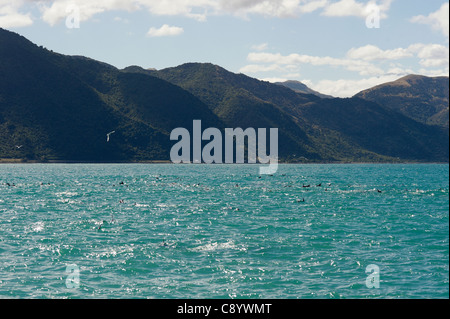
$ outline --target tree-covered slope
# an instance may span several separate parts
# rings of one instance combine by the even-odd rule
[[[163,80],[145,75],[123,73],[111,66],[88,58],[66,56],[53,53],[45,49],[38,47],[19,35],[0,29],[0,157],[11,158],[101,161],[168,159],[171,143],[168,135],[176,127],[192,127],[192,119],[199,119],[212,126],[220,126],[221,122],[217,118],[202,102],[184,90]],[[106,133],[115,131],[108,143]]]
[[[388,107],[422,123],[433,125],[437,125],[449,128],[449,77],[429,77],[417,75],[409,75],[395,81],[379,85],[361,92],[356,95],[356,96],[379,104]]]
[[[291,161],[394,161],[398,160],[419,161],[448,161],[448,127],[424,124],[390,105],[390,99],[375,103],[367,98],[323,99],[311,94],[302,94],[286,87],[233,73],[213,64],[191,63],[158,71],[146,70],[135,66],[120,70],[110,65],[84,57],[61,55],[37,46],[15,33],[0,29],[0,158],[40,160],[109,161],[169,160],[170,150],[174,143],[169,137],[171,130],[181,127],[191,130],[193,120],[202,120],[202,128],[279,128],[279,159]],[[393,100],[398,96],[412,96],[428,105],[442,105],[448,95],[448,84],[429,86],[421,93],[419,79],[414,80],[406,79],[407,84],[396,85]],[[435,107],[435,113],[427,114],[436,120],[445,115],[447,109]],[[106,134],[115,131],[107,142]]]
[[[178,85],[195,95],[204,102],[227,124],[255,127],[259,125],[267,125],[280,128],[287,143],[283,145],[287,151],[282,153],[291,159],[301,159],[331,161],[388,161],[395,160],[448,161],[448,130],[432,127],[419,123],[396,111],[373,102],[358,98],[341,99],[337,98],[322,99],[313,95],[297,93],[285,87],[251,78],[241,74],[235,74],[213,64],[189,63],[183,65],[158,71],[142,69],[138,67],[127,68],[125,72],[134,72],[154,75]],[[296,143],[303,147],[294,149]]]

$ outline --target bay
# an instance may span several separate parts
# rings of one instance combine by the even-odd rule
[[[352,299],[375,298],[449,298],[449,166],[445,164],[374,164],[280,165],[278,172],[272,176],[260,176],[258,165],[94,164],[1,164],[0,169],[0,298],[225,298],[302,299],[343,298]],[[379,267],[379,288],[371,289],[366,285],[369,264]]]

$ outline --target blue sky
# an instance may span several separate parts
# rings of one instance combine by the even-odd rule
[[[160,69],[188,62],[211,62],[234,72],[269,81],[298,80],[323,93],[342,97],[351,96],[359,91],[412,73],[432,76],[449,75],[449,27],[448,2],[440,0],[370,0],[136,0],[17,0],[0,0],[0,27],[19,33],[33,42],[63,54],[87,56],[122,68],[131,65]]]

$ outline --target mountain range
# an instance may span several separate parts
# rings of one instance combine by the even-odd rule
[[[170,160],[170,150],[175,142],[170,140],[170,132],[177,127],[191,129],[193,120],[202,120],[202,128],[279,128],[279,155],[281,160],[289,162],[448,162],[449,153],[448,104],[449,89],[447,77],[432,78],[414,75],[361,92],[351,98],[335,98],[318,93],[297,82],[276,84],[258,80],[242,74],[235,74],[211,63],[189,63],[161,70],[146,69],[133,65],[122,70],[108,64],[85,57],[62,55],[37,45],[15,33],[0,28],[0,158],[5,160],[123,162],[159,160]],[[115,131],[107,142],[106,133]]]

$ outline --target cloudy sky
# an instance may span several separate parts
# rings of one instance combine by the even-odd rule
[[[351,96],[363,89],[413,73],[431,76],[449,75],[449,3],[442,0],[264,0],[6,0],[0,0],[0,27],[19,33],[35,43],[63,54],[87,56],[122,68],[131,65],[160,69],[188,62],[211,62],[234,72],[269,81],[298,80],[318,91],[340,97]]]

